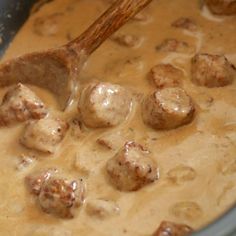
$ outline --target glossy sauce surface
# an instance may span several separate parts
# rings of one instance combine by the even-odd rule
[[[184,71],[183,87],[193,99],[197,108],[194,120],[191,124],[169,131],[156,131],[146,126],[141,119],[140,99],[134,100],[131,112],[126,121],[114,128],[100,129],[86,129],[78,139],[70,130],[62,143],[54,155],[45,155],[25,148],[18,142],[25,124],[21,124],[0,129],[0,159],[2,168],[0,170],[0,235],[44,235],[59,236],[79,235],[116,236],[121,235],[138,236],[151,235],[163,220],[167,220],[187,224],[196,229],[200,228],[216,218],[235,202],[236,188],[235,180],[236,170],[235,147],[236,135],[236,83],[220,88],[212,88],[198,87],[190,82],[190,59],[198,52],[224,54],[236,66],[236,16],[222,17],[211,15],[206,8],[201,8],[198,0],[177,0],[173,1],[155,0],[143,12],[147,17],[145,21],[133,20],[126,24],[118,33],[126,35],[133,35],[141,39],[136,47],[128,47],[109,39],[89,58],[78,80],[81,86],[95,80],[119,84],[127,88],[139,97],[154,91],[154,86],[147,80],[147,75],[151,68],[158,63],[170,63]],[[54,0],[44,6],[30,17],[15,38],[4,56],[3,61],[22,54],[61,45],[76,37],[110,5],[108,0]],[[69,220],[59,219],[42,211],[35,202],[35,198],[28,193],[23,180],[30,172],[54,166],[73,179],[85,178],[87,185],[86,199],[102,198],[115,201],[120,209],[119,214],[102,220],[87,214],[84,206],[80,209],[77,217]],[[108,159],[116,153],[117,148],[108,150],[98,144],[97,138],[119,132],[129,133],[129,138],[142,144],[150,150],[160,169],[160,179],[136,192],[127,193],[116,190],[109,182],[104,168]],[[55,97],[47,91],[30,86],[50,109],[51,113],[69,121],[77,116],[76,100],[65,114],[59,111]],[[187,42],[190,47],[186,52],[158,52],[155,48],[168,38]],[[197,30],[191,31],[171,27],[172,22],[181,17],[189,17],[196,22]],[[33,155],[37,157],[32,165],[20,171],[16,168],[19,155]],[[0,93],[2,98],[7,88],[1,88]]]

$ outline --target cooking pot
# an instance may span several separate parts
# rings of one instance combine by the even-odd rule
[[[25,21],[29,15],[33,5],[35,4],[37,0],[0,0],[0,58],[19,29]],[[201,230],[192,234],[192,236],[236,236],[236,206],[234,206],[216,220]],[[39,2],[44,3],[52,0],[45,0]],[[37,11],[37,7],[40,7],[41,4],[38,4],[34,11]]]

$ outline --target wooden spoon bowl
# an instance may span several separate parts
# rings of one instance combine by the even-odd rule
[[[7,86],[17,82],[32,84],[48,89],[55,94],[62,109],[66,108],[72,99],[76,90],[80,70],[90,54],[96,49],[111,35],[137,13],[153,0],[117,0],[113,5],[90,26],[87,30],[74,40],[60,47],[41,52],[36,52],[24,55],[10,60],[0,65],[0,86]]]

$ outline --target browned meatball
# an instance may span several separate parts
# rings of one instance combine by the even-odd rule
[[[236,71],[233,65],[229,62],[225,56],[221,55],[200,54],[196,54],[192,59],[192,64],[191,68],[192,80],[195,84],[202,86],[211,87],[220,87],[225,86],[231,84],[236,76]]]
[[[77,208],[81,206],[84,200],[84,196],[85,190],[84,184],[82,180],[80,182],[74,181],[69,181],[65,179],[52,177],[45,181],[42,186],[38,198],[39,204],[44,211],[48,213],[56,215],[62,218],[72,218],[75,216]]]
[[[29,190],[32,194],[39,195],[42,186],[45,181],[46,181],[53,175],[57,172],[57,169],[49,169],[45,171],[39,171],[30,175],[26,177],[26,184]]]
[[[121,150],[113,157],[107,162],[106,169],[112,183],[116,188],[122,191],[133,191],[137,190],[146,185],[153,182],[158,179],[159,175],[157,164],[155,162],[151,157],[150,159],[150,153],[141,146],[141,145],[134,142],[127,142]]]
[[[30,119],[40,119],[46,116],[47,114],[47,110],[45,107],[44,103],[39,99],[35,93],[25,86],[23,84],[19,83],[7,91],[7,92],[3,98],[2,103],[0,107],[0,125],[6,125],[11,124],[17,122],[23,122]]]
[[[181,80],[183,76],[183,72],[170,64],[159,64],[155,66],[150,70],[149,77],[152,82],[157,88],[172,87],[176,87],[181,85]]]
[[[58,145],[63,139],[69,126],[66,122],[60,119],[52,118],[48,117],[48,118],[41,119],[37,121],[33,121],[29,123],[26,127],[22,137],[21,136],[20,142],[25,146],[29,148],[38,150],[39,151],[50,153],[54,153]]]
[[[130,95],[128,91],[124,88],[118,85],[107,83],[91,83],[83,90],[80,99],[78,106],[84,124],[88,126],[93,128],[110,127],[115,126],[119,124],[125,120],[130,110],[132,100]]]
[[[190,18],[182,17],[178,19],[171,24],[174,27],[184,29],[191,31],[195,31],[197,28],[196,23],[192,20]]]
[[[147,96],[144,101],[142,105],[142,116],[145,123],[156,129],[170,129],[175,128],[188,123],[193,119],[194,111],[194,105],[190,96],[182,89],[177,87],[175,88],[167,88],[160,90],[156,91],[152,94]]]
[[[187,225],[183,224],[179,224],[167,221],[163,221],[160,225],[156,232],[152,235],[155,236],[186,236],[193,232],[193,229]]]
[[[236,1],[234,0],[205,0],[205,2],[211,11],[211,12],[215,14],[226,15],[231,15],[236,14]]]

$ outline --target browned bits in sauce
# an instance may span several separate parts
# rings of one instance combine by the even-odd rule
[[[168,171],[167,176],[167,177],[172,183],[177,184],[181,184],[187,182],[192,181],[196,178],[197,174],[195,170],[191,167],[184,165],[180,165]]]
[[[159,89],[167,87],[177,87],[181,85],[182,83],[182,77],[184,76],[183,72],[179,69],[170,64],[158,64],[152,68],[151,69],[148,76],[152,83]]]
[[[171,39],[165,39],[162,43],[155,47],[157,51],[165,52],[169,52],[186,53],[192,53],[194,51],[193,47],[190,46],[187,42],[181,41],[175,39],[169,38]]]
[[[150,157],[150,153],[146,150],[139,144],[134,142],[127,142],[122,149],[119,150],[114,157],[107,161],[106,169],[109,176],[111,183],[118,189],[122,191],[133,191],[137,190],[146,185],[153,182],[158,179],[159,175],[159,171],[157,165],[154,160]]]
[[[39,204],[44,211],[50,214],[53,214],[62,218],[74,218],[77,212],[77,208],[81,206],[84,201],[85,188],[84,184],[82,180],[80,182],[74,181],[69,181],[65,179],[52,177],[45,181],[42,186],[38,198]]]
[[[139,37],[139,36],[128,34],[118,34],[118,33],[114,35],[111,38],[112,40],[122,46],[129,47],[131,48],[140,46],[140,45],[142,42],[142,38]]]
[[[236,13],[236,1],[234,0],[205,0],[205,2],[212,13],[222,15],[235,15]]]
[[[225,56],[221,55],[201,54],[196,54],[192,59],[191,71],[192,77],[192,81],[196,84],[201,86],[205,86],[210,88],[213,87],[220,87],[225,86],[231,84],[236,77],[236,71],[234,66],[229,62]]]
[[[182,202],[178,202],[171,207],[170,209],[170,213],[178,219],[185,220],[196,220],[200,218],[202,216],[203,212],[201,208],[198,204],[198,203],[191,201],[184,201]]]
[[[152,235],[155,236],[186,236],[193,232],[193,230],[190,226],[183,224],[179,224],[167,221],[162,221],[160,225],[156,232]]]
[[[26,86],[20,83],[19,83],[8,90],[6,94],[4,95],[1,106],[0,107],[0,125],[7,125],[12,124],[18,122],[22,122],[26,121],[30,119],[40,119],[46,116],[48,112],[44,104],[38,96]]]
[[[42,17],[39,17],[34,20],[33,26],[33,30],[37,35],[44,36],[53,36],[57,34],[59,30],[59,21],[62,15],[62,13],[56,13]]]
[[[67,123],[64,121],[58,118],[54,118],[46,117],[48,118],[41,119],[37,121],[33,121],[29,123],[26,127],[22,136],[20,140],[21,143],[28,148],[48,153],[53,153],[57,150],[56,149],[59,144],[63,139],[69,127]]]
[[[182,17],[178,19],[171,24],[174,27],[184,29],[191,31],[196,31],[197,29],[196,23],[191,19],[186,17]]]
[[[145,98],[142,105],[142,116],[145,123],[155,129],[172,129],[191,122],[193,118],[195,110],[193,102],[191,98],[183,89],[175,87],[176,88],[167,88],[160,90],[156,91]]]
[[[124,88],[119,85],[102,82],[101,83],[92,83],[87,85],[82,92],[79,100],[78,107],[80,113],[82,118],[83,123],[87,126],[93,128],[110,127],[115,126],[119,124],[124,121],[129,113],[131,106],[132,99],[130,93]]]

